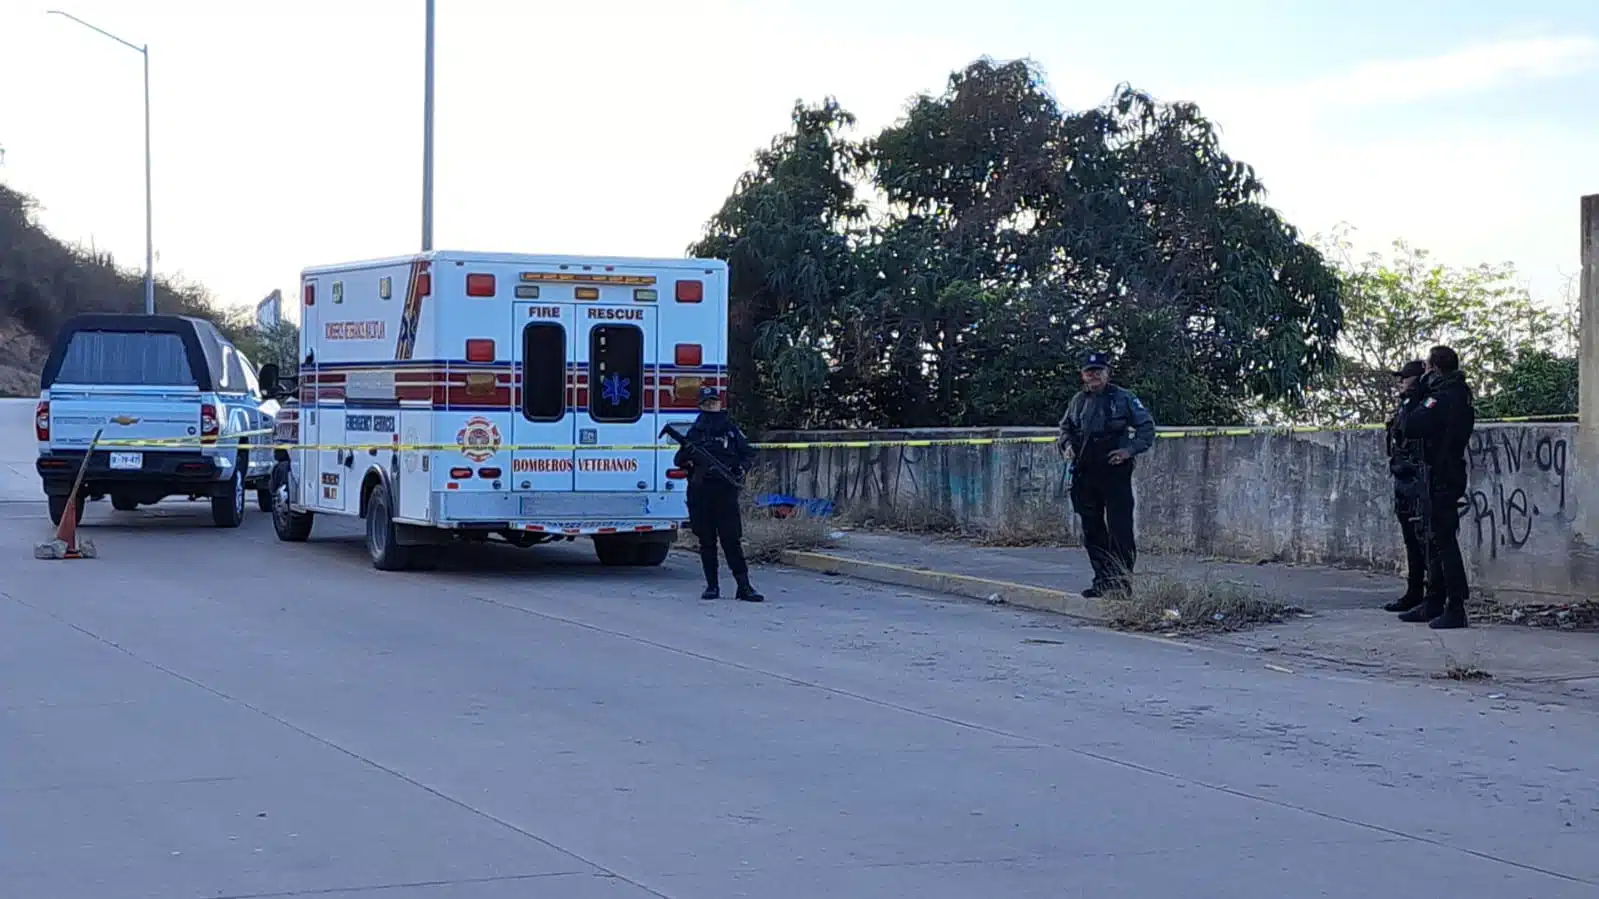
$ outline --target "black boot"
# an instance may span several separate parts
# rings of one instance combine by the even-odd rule
[[[1398,616],[1401,621],[1413,623],[1429,622],[1443,613],[1445,604],[1444,600],[1440,597],[1429,597],[1406,612]]]
[[[741,581],[737,589],[736,596],[738,600],[749,602],[762,602],[765,598],[746,580]]]
[[[701,600],[714,600],[720,598],[719,585],[712,583],[707,585],[701,596]]]
[[[1412,584],[1403,596],[1383,606],[1384,611],[1394,613],[1401,613],[1410,611],[1423,603],[1424,599],[1424,591],[1422,586]]]
[[[1467,617],[1464,605],[1464,600],[1451,599],[1445,605],[1440,615],[1433,618],[1428,622],[1430,629],[1453,629],[1464,628],[1468,626]]]

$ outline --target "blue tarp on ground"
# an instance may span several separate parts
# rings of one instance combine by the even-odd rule
[[[770,493],[758,496],[755,503],[759,506],[770,507],[779,517],[786,517],[801,509],[810,517],[826,517],[834,514],[834,503],[829,499],[803,499],[787,495]]]

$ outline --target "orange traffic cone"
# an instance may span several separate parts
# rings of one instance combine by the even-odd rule
[[[102,433],[98,430],[86,451],[73,486],[69,494],[53,541],[36,545],[35,559],[71,559],[94,558],[97,554],[94,545],[86,539],[80,544],[76,536],[78,498],[82,488],[89,461]]]
[[[77,506],[77,495],[75,490],[69,497],[56,533],[56,542],[66,545],[60,557],[66,559],[84,558],[78,545],[76,532],[77,524],[76,510]]]

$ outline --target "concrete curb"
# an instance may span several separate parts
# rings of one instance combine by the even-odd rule
[[[811,571],[987,601],[997,596],[1007,604],[1055,613],[1095,623],[1104,623],[1109,617],[1105,602],[1058,590],[997,580],[919,569],[816,552],[784,551],[781,558],[784,565]]]

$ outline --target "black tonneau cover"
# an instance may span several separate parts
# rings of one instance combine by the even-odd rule
[[[50,389],[58,376],[68,346],[75,333],[86,331],[133,333],[143,332],[178,334],[186,348],[190,368],[194,374],[200,392],[214,392],[223,378],[221,344],[226,340],[210,321],[189,316],[97,313],[75,316],[64,323],[58,332],[41,376],[41,391]]]

